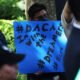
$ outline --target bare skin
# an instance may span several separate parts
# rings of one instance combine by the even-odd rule
[[[38,20],[38,18],[42,16],[42,17],[46,18],[44,17],[47,17],[47,11],[43,9],[44,10],[42,10],[38,12],[34,15],[33,19],[29,19],[32,20]]]
[[[17,65],[16,64],[12,65],[4,64],[6,65],[3,65],[0,69],[0,80],[16,80],[17,76]]]
[[[63,12],[65,18],[67,22],[71,22],[73,15],[69,7],[68,3],[67,1],[64,7]]]

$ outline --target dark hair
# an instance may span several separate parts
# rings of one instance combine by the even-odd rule
[[[76,19],[76,20],[80,20],[80,0],[68,0],[68,3],[71,10]]]
[[[33,19],[33,18],[37,12],[38,12],[42,10],[46,10],[47,11],[46,7],[45,6],[45,5],[38,3],[33,4],[30,8],[29,7],[28,14],[31,19]]]

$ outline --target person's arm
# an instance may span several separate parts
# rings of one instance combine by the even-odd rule
[[[70,8],[69,7],[68,3],[67,1],[62,12],[61,17],[61,22],[65,32],[66,36],[69,37],[71,30],[70,26],[72,25],[73,15],[71,12]]]
[[[68,4],[68,3],[67,1],[62,12],[61,18],[63,22],[63,18],[65,20],[66,24],[67,24],[71,23],[73,16],[73,15]]]

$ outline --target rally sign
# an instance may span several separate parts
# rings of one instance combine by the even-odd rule
[[[15,40],[16,52],[20,53],[24,53],[26,54],[26,58],[19,64],[19,72],[22,73],[26,74],[30,73],[34,73],[39,71],[48,72],[64,72],[63,63],[64,51],[66,46],[67,40],[65,35],[64,32],[63,28],[60,21],[24,21],[20,22],[14,22],[14,34]]]

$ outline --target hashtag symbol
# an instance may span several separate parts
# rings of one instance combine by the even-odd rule
[[[16,26],[16,30],[18,33],[23,32],[23,28],[20,24],[17,28]]]

